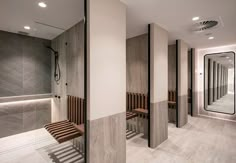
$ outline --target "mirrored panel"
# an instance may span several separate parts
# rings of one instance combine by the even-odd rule
[[[209,54],[205,55],[204,60],[204,102],[205,110],[215,112],[229,114],[235,114],[235,59],[235,53],[233,52],[223,52],[225,53]]]

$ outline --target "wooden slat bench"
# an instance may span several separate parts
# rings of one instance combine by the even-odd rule
[[[67,101],[67,116],[68,120],[61,121],[53,123],[48,124],[43,127],[56,139],[58,143],[62,143],[69,140],[76,138],[83,135],[84,133],[84,99],[72,96],[68,96]]]
[[[138,93],[135,93],[127,92],[127,96],[126,101],[127,99],[126,115],[126,120],[128,120],[136,117],[140,115],[142,116],[145,116],[140,114],[142,113],[140,113],[134,110],[137,109],[145,109],[143,110],[147,111],[147,103],[148,105],[147,95]]]
[[[169,108],[175,108],[176,102],[176,91],[168,91],[168,104]],[[188,103],[191,103],[192,102],[191,93],[192,95],[192,90],[190,89],[188,89]]]
[[[168,91],[168,107],[171,108],[175,108],[176,104],[176,91]]]

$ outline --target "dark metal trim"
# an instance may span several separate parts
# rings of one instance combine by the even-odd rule
[[[179,81],[179,75],[178,77],[179,73],[178,74],[179,67],[178,61],[179,53],[178,55],[179,46],[178,48],[179,44],[179,40],[176,40],[176,126],[178,129],[179,125],[179,117],[178,119],[179,112],[178,107],[179,103],[178,98],[178,89],[179,91],[178,82],[179,84],[178,79]]]
[[[207,76],[208,74],[208,106],[210,104],[210,100],[209,95],[211,90],[209,89],[210,87],[211,80],[209,83],[209,81],[211,78],[210,74],[211,76],[210,72],[211,66],[211,61],[209,58],[207,62],[208,62],[208,71],[207,69],[208,73]],[[205,81],[205,80],[204,79],[204,81]]]
[[[150,59],[151,55],[151,26],[152,25],[148,24],[148,147],[151,147],[150,137],[151,138],[150,132],[151,134],[150,130],[151,126],[150,128],[151,123],[150,116],[150,101],[151,103],[150,99],[151,83],[150,84],[151,80],[151,63],[150,65],[151,57]]]
[[[236,84],[235,79],[235,52],[233,51],[227,51],[229,52],[214,53],[204,55],[204,73],[203,71],[204,77],[204,82],[203,80],[204,84],[204,92],[203,90],[204,96],[204,102],[205,100],[205,86],[206,88],[205,83],[205,58],[209,55],[215,55],[223,53],[233,53],[234,57],[234,113],[227,113],[215,111],[207,110],[205,102],[204,103],[204,110],[206,111],[218,113],[230,115],[234,115],[236,113],[235,106],[235,100],[236,102],[235,97],[235,90],[236,92],[235,87],[236,89],[235,84]],[[218,90],[217,91],[218,93]]]
[[[191,94],[191,108],[190,113],[192,117],[193,115],[193,105],[194,107],[193,103],[194,99],[193,101],[194,94],[193,96],[193,48],[191,48],[190,53],[190,65],[191,63],[190,70],[191,68],[190,72],[191,70],[190,76],[190,80]]]
[[[87,0],[84,0],[84,99],[85,105],[84,103],[85,110],[84,114],[85,124],[85,128],[84,131],[85,129],[84,145],[85,143],[84,148],[84,153],[85,151],[84,155],[85,159],[84,157],[85,163],[89,162],[88,161],[88,155],[87,148],[88,144],[86,143],[88,143],[87,139],[88,135],[88,131],[87,129],[88,125],[87,120],[87,109],[88,111],[87,106]]]

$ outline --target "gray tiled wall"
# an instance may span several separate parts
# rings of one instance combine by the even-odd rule
[[[29,131],[32,130],[41,128],[46,124],[51,122],[51,99],[41,99],[41,100],[12,103],[0,103],[0,138]]]
[[[45,45],[49,45],[52,43],[48,40],[25,36],[2,31],[0,31],[0,97],[15,96],[23,95],[42,94],[51,93],[51,58],[50,51],[44,47]]]

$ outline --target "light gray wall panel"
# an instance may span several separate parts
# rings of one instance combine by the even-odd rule
[[[66,52],[67,70],[67,84],[68,82],[67,90],[67,94],[74,96],[81,97],[79,98],[84,98],[84,24],[85,23],[81,22],[74,26],[66,32],[67,38],[67,48]]]
[[[145,95],[148,91],[148,36],[149,35],[145,34],[133,38],[127,39],[126,43],[126,72],[127,70],[126,76],[127,92],[141,93],[145,93]]]
[[[152,102],[151,105],[150,112],[151,120],[151,124],[154,124],[149,127],[151,127],[150,132],[151,130],[150,136],[151,148],[155,148],[167,139],[168,139],[168,108],[167,110],[168,106],[167,101],[161,101],[163,102],[158,102],[153,104]]]
[[[58,84],[54,80],[54,75],[53,77],[54,69],[54,56],[52,56],[52,94],[57,95],[61,97],[60,99],[54,98],[53,101],[53,122],[56,121],[67,119],[67,95],[78,96],[76,97],[84,98],[84,27],[84,23],[85,22],[81,21],[63,33],[59,36],[52,40],[52,47],[59,52],[59,61],[61,72],[61,79]]]
[[[88,163],[125,163],[126,161],[126,113],[124,112],[122,113],[121,113],[106,117],[94,120],[89,120],[88,123],[88,132],[87,136],[88,144],[87,142],[88,147],[87,147],[89,155],[93,156],[92,157],[88,157]]]

